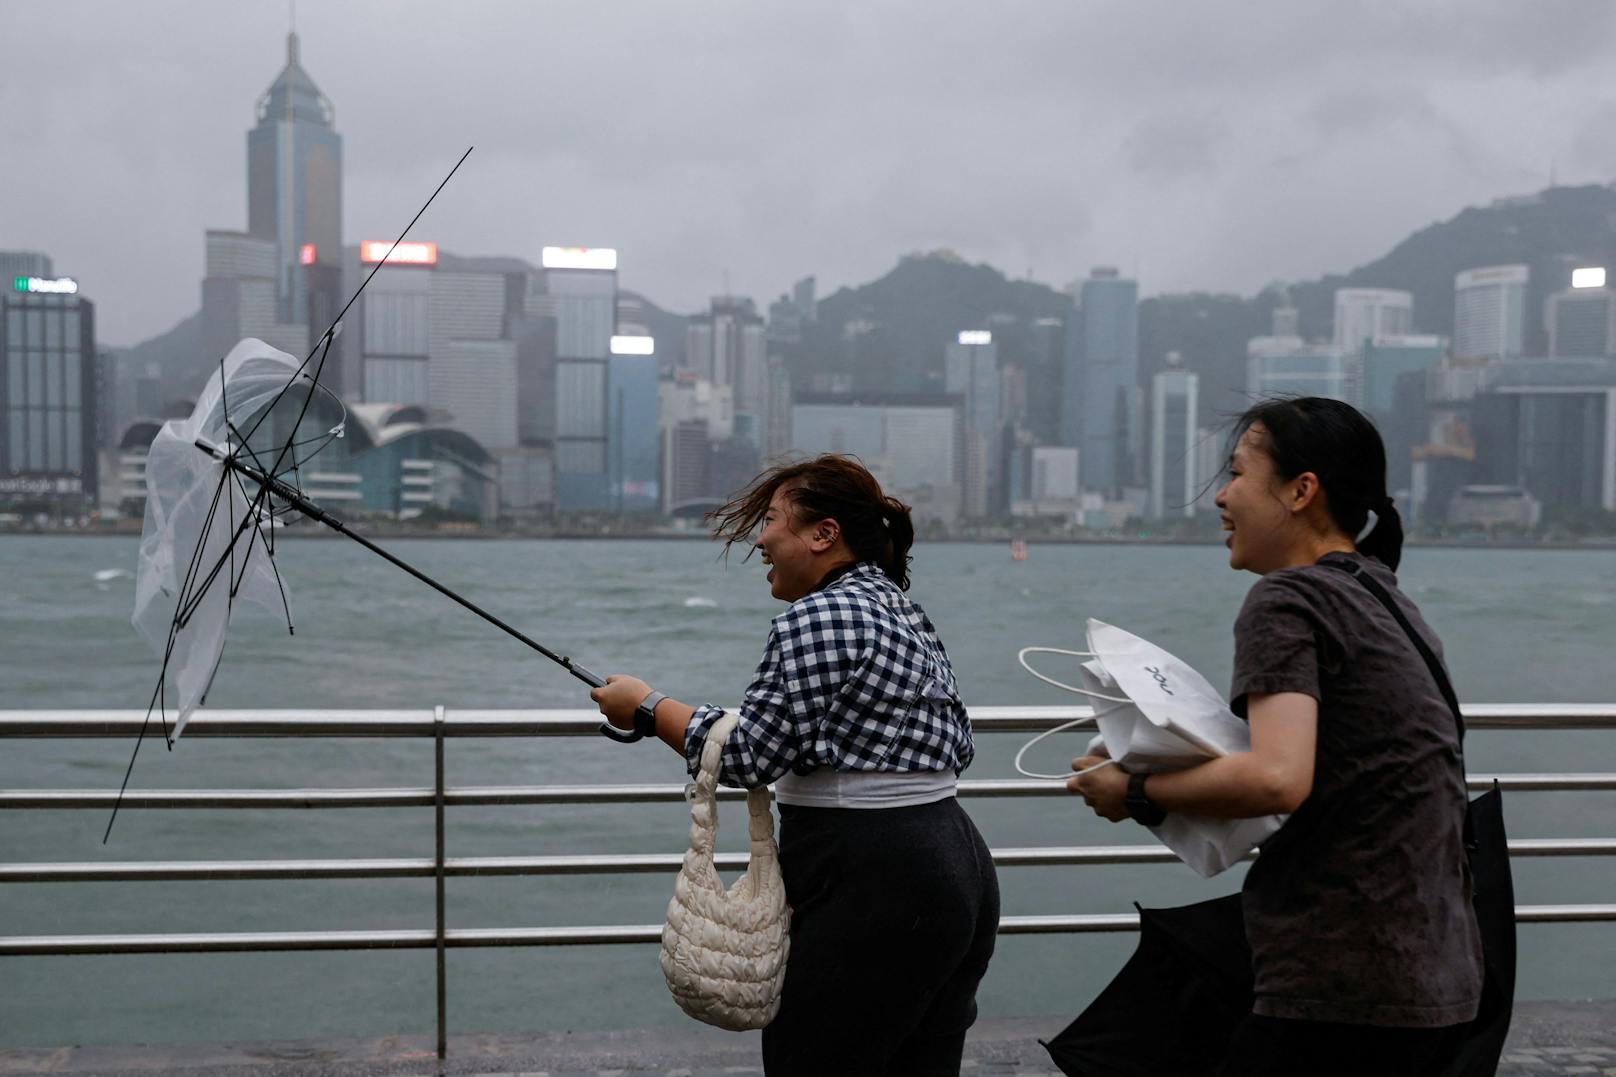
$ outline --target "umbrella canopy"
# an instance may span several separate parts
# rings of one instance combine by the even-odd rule
[[[1253,1000],[1251,957],[1244,933],[1240,895],[1233,895],[1178,908],[1140,910],[1141,932],[1137,950],[1114,979],[1068,1027],[1044,1044],[1057,1066],[1071,1077],[1194,1077],[1215,1072],[1236,1026],[1250,1012]]]
[[[198,442],[226,448],[244,440],[241,427],[279,401],[302,368],[298,360],[253,338],[238,342],[211,377],[190,416],[163,424],[146,458],[147,503],[138,563],[133,624],[164,664],[156,695],[166,724],[169,705],[175,709],[171,740],[179,737],[193,710],[204,701],[220,662],[230,621],[237,603],[251,603],[290,616],[289,597],[272,559],[270,510],[259,487],[250,488],[217,457],[198,448]]]

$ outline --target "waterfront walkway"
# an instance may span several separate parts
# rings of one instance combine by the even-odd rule
[[[163,1072],[203,1077],[361,1077],[428,1074],[570,1077],[759,1077],[757,1033],[732,1034],[693,1024],[685,1028],[607,1032],[455,1036],[450,1041],[448,1061],[438,1063],[429,1037],[401,1037],[331,1043],[275,1043],[148,1047],[66,1047],[58,1049],[0,1049],[0,1076],[56,1074],[146,1077]],[[1526,1002],[1519,1005],[1499,1074],[1503,1077],[1574,1074],[1616,1077],[1616,1000],[1586,1002]],[[1061,1018],[1025,1018],[980,1021],[969,1037],[962,1077],[1060,1077],[1038,1040],[1052,1036],[1063,1026]]]

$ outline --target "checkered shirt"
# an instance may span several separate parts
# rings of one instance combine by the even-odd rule
[[[740,719],[722,754],[720,782],[752,789],[769,783],[790,770],[802,775],[824,766],[839,770],[889,772],[963,770],[976,754],[971,729],[946,652],[929,619],[874,563],[862,562],[820,590],[803,597],[773,619],[764,655],[740,708]],[[685,732],[685,751],[689,773],[696,774],[707,731],[725,711],[709,704],[696,709]]]

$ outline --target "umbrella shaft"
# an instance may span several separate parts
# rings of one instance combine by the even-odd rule
[[[258,469],[243,463],[234,454],[222,454],[206,442],[197,440],[198,447],[220,459],[224,466],[246,477],[307,516],[361,545],[462,606],[494,626],[560,665],[577,678],[594,687],[604,684],[604,679],[575,663],[569,658],[554,652],[363,536],[347,528],[343,523],[281,479],[267,475]]]

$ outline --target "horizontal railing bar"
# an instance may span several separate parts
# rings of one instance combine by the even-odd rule
[[[375,931],[273,932],[190,934],[14,936],[0,937],[0,956],[42,956],[399,949],[421,949],[436,946],[436,934],[428,928]],[[609,925],[576,927],[452,929],[445,934],[449,948],[634,944],[660,942],[662,925]],[[1138,930],[1139,916],[1131,913],[1039,916],[1007,916],[1000,919],[1000,934],[1124,932]],[[1567,923],[1616,921],[1616,904],[1516,906],[1517,923]]]
[[[0,864],[0,883],[353,879],[423,878],[435,876],[435,860],[426,857],[361,859],[27,863]],[[445,875],[456,878],[661,873],[675,872],[683,865],[683,854],[603,854],[566,856],[465,857],[445,859]],[[1004,867],[1175,863],[1179,857],[1161,845],[1098,846],[1001,848],[990,850],[995,864]],[[1616,856],[1616,838],[1569,838],[1561,839],[1513,839],[1507,844],[1512,857]],[[747,867],[748,853],[719,853],[714,861],[721,870],[741,871]]]
[[[121,796],[122,809],[322,809],[432,806],[436,793],[429,787],[372,789],[219,789],[127,790]],[[446,806],[587,805],[683,802],[684,785],[660,784],[616,785],[581,785],[460,787],[444,791]],[[1616,772],[1597,773],[1537,773],[1470,775],[1466,783],[1472,791],[1486,791],[1495,783],[1507,791],[1616,791]],[[0,791],[0,810],[110,809],[121,800],[116,789],[4,789]],[[977,798],[1032,797],[1069,797],[1063,783],[1021,779],[963,779],[958,784],[959,796]],[[743,800],[744,790],[719,788],[719,799]]]
[[[188,721],[185,737],[412,737],[429,738],[437,735],[432,707],[388,710],[257,710],[237,709],[197,710]],[[446,709],[442,732],[449,737],[596,737],[601,716],[592,709],[467,709]],[[135,736],[146,723],[146,712],[135,710],[0,710],[0,738],[120,738]],[[1616,729],[1616,704],[1468,704],[1463,707],[1469,729]],[[1087,706],[983,706],[970,709],[974,729],[981,733],[1034,733],[1093,713]]]

